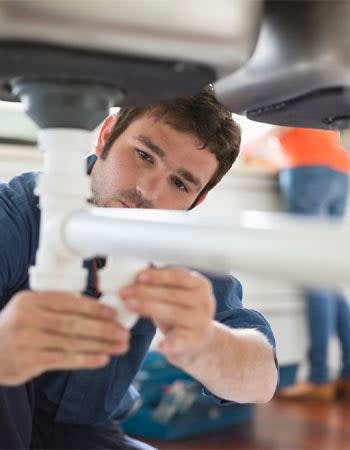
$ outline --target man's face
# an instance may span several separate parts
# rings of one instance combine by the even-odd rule
[[[100,157],[102,152],[104,140],[102,133],[102,142],[98,147],[96,153],[98,157],[91,174],[93,195],[93,201],[96,205],[106,207],[126,207],[186,210],[194,203],[202,189],[207,185],[218,167],[218,163],[214,155],[206,148],[201,149],[202,145],[198,138],[191,134],[175,130],[169,124],[150,115],[145,115],[132,122],[113,144],[105,160]]]

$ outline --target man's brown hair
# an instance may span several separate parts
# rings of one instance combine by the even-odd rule
[[[178,131],[191,133],[199,139],[203,148],[208,147],[209,151],[214,154],[218,162],[218,168],[210,181],[204,188],[200,194],[204,194],[210,190],[218,183],[231,167],[238,155],[241,138],[241,131],[239,125],[233,120],[231,112],[221,105],[215,98],[212,87],[208,86],[198,93],[189,97],[163,101],[143,107],[121,107],[118,116],[118,120],[114,126],[101,155],[102,160],[106,158],[114,142],[128,127],[134,121],[144,115],[153,115],[157,120],[161,119]]]

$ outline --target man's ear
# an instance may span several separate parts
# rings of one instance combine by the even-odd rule
[[[109,115],[104,121],[100,129],[95,151],[96,155],[96,156],[100,157],[103,151],[105,145],[108,140],[115,125],[118,119],[118,115]]]
[[[206,198],[207,197],[207,193],[202,193],[204,194],[199,194],[198,196],[192,205],[190,209],[193,209],[194,208],[203,202]]]

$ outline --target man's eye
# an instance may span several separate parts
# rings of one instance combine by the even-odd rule
[[[181,190],[185,192],[188,192],[188,188],[187,187],[179,178],[175,177],[174,179],[173,177],[173,182],[176,187]]]
[[[145,161],[147,161],[151,163],[153,162],[153,157],[146,152],[139,149],[136,149],[137,155],[138,153],[139,158]]]

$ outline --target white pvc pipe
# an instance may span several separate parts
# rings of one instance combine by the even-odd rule
[[[132,328],[139,318],[138,314],[129,311],[125,306],[118,294],[119,288],[132,282],[136,274],[147,266],[147,261],[130,258],[124,258],[121,260],[118,258],[109,257],[104,268],[99,271],[99,284],[103,294],[101,297],[100,302],[115,308],[118,312],[117,321],[121,323],[127,328]]]
[[[350,240],[350,229],[339,222],[300,218],[292,218],[283,214],[248,212],[232,217],[218,217],[214,219],[199,218],[183,212],[170,211],[93,208],[88,211],[75,212],[65,223],[63,231],[66,245],[85,258],[96,256],[111,256],[119,258],[135,257],[151,262],[157,261],[166,264],[175,264],[218,272],[246,271],[271,277],[294,281],[311,283],[348,283],[350,279],[350,252],[347,245]]]
[[[78,293],[82,292],[86,286],[87,270],[83,268],[80,254],[70,249],[62,239],[62,227],[70,215],[76,211],[86,210],[90,207],[86,201],[90,196],[90,180],[86,173],[86,161],[84,157],[91,146],[91,132],[86,130],[53,128],[39,130],[38,135],[39,147],[44,153],[44,172],[40,174],[36,191],[40,196],[41,217],[39,246],[36,257],[36,265],[30,268],[30,285],[33,290],[54,290],[58,289]],[[109,305],[118,310],[117,320],[130,329],[138,319],[138,315],[128,311],[117,294],[118,288],[132,281],[134,275],[147,264],[143,261],[126,259],[115,262],[110,257],[106,266],[99,274],[99,286],[102,294],[101,302]]]
[[[85,288],[87,274],[86,269],[81,267],[81,258],[65,246],[62,240],[61,227],[67,217],[74,211],[88,207],[86,201],[90,194],[90,186],[89,179],[86,173],[86,162],[84,157],[90,147],[91,141],[91,132],[85,130],[53,128],[38,130],[38,138],[39,146],[44,155],[44,171],[39,176],[36,191],[40,196],[41,217],[39,247],[36,256],[36,265],[30,268],[30,285],[33,290],[53,290],[59,288],[63,290],[79,293]]]

